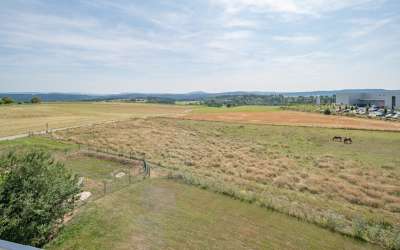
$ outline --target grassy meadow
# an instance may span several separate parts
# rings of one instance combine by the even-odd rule
[[[12,141],[0,142],[0,153],[17,150],[28,150],[39,148],[53,154],[55,158],[63,162],[68,169],[84,178],[83,190],[92,192],[93,196],[84,204],[76,209],[73,215],[68,217],[64,226],[55,239],[43,248],[48,249],[209,249],[379,249],[379,247],[338,234],[309,223],[305,223],[294,218],[251,204],[242,202],[171,179],[160,177],[156,174],[150,179],[124,186],[103,196],[101,182],[112,178],[111,174],[131,167],[119,161],[81,154],[77,145],[56,141],[43,137],[32,137]]]
[[[320,228],[314,225],[303,223],[293,218],[219,195],[174,181],[162,179],[153,179],[138,183],[91,203],[87,204],[65,228],[57,238],[44,249],[378,249],[373,246]]]
[[[112,183],[116,172],[129,172],[134,175],[141,166],[82,151],[78,144],[90,145],[96,148],[145,159],[152,164],[161,166],[154,173],[155,177],[168,175],[169,183],[182,182],[250,203],[254,203],[267,212],[278,211],[284,219],[288,215],[301,219],[301,223],[308,226],[312,224],[351,236],[394,249],[400,249],[400,132],[297,126],[295,122],[290,126],[257,124],[247,120],[245,114],[269,116],[293,111],[283,111],[279,107],[249,106],[226,108],[214,108],[195,105],[170,105],[115,103],[52,103],[36,105],[15,105],[0,108],[1,119],[0,136],[12,135],[40,129],[47,121],[51,127],[81,126],[53,132],[48,137],[31,137],[10,141],[0,141],[0,152],[39,149],[49,151],[58,160],[64,162],[67,168],[85,179],[83,190],[92,192],[93,196],[88,204],[102,210],[106,204],[101,205],[104,183]],[[51,247],[70,248],[73,241],[72,235],[77,229],[66,229],[66,236]],[[141,192],[126,188],[128,181],[125,176],[116,187],[106,191],[121,192],[126,189],[130,192]],[[353,144],[348,145],[331,141],[332,137],[336,135],[353,138]],[[188,119],[191,115],[222,116],[218,121]],[[71,222],[72,228],[76,219],[94,223],[88,214],[81,212]],[[226,120],[224,114],[242,119],[239,124],[234,120]],[[368,119],[356,119],[361,127]],[[99,239],[106,234],[100,230],[95,237]],[[129,248],[131,243],[127,243],[117,248]],[[253,248],[262,248],[260,243],[256,243]],[[323,120],[324,115],[312,114]],[[166,243],[164,239],[162,246],[175,246]],[[163,222],[153,222],[161,227]],[[194,240],[201,236],[192,234]],[[294,112],[308,115],[310,113]],[[85,206],[81,210],[90,209]],[[104,122],[118,120],[112,123]]]
[[[276,126],[241,124],[161,118],[134,119],[113,124],[106,124],[55,133],[60,137],[77,142],[110,149],[119,152],[134,154],[182,173],[189,179],[196,179],[196,183],[202,182],[217,189],[228,189],[235,197],[248,196],[251,200],[258,201],[274,209],[353,236],[358,226],[363,228],[361,237],[368,240],[381,243],[383,237],[398,239],[397,229],[400,224],[400,156],[395,152],[400,152],[400,133],[287,126]],[[336,135],[353,137],[354,143],[350,145],[330,141]],[[364,226],[359,226],[359,220]]]

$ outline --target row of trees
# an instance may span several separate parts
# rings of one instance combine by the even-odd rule
[[[16,102],[11,98],[11,97],[5,96],[0,99],[0,104],[12,104]],[[32,97],[30,101],[30,103],[36,104],[41,103],[41,99],[38,97]],[[21,103],[20,101],[19,103]]]
[[[229,106],[252,105],[281,105],[304,104],[315,104],[318,98],[314,96],[294,96],[290,97],[281,95],[231,95],[233,96],[227,95],[229,96],[219,96],[210,98],[202,102],[206,105],[215,107],[226,106],[231,107]],[[320,104],[331,104],[335,102],[335,96],[320,96]]]

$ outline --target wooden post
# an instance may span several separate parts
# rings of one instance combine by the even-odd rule
[[[104,197],[106,194],[106,181],[103,181],[103,187]]]
[[[48,134],[49,130],[49,126],[47,122],[46,124],[46,134]]]

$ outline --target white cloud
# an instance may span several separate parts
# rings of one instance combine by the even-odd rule
[[[302,45],[313,44],[319,42],[320,38],[316,36],[304,35],[293,35],[291,36],[274,36],[273,39],[277,41],[294,44],[299,45],[304,44]]]
[[[386,9],[376,7],[381,0],[238,0],[180,1],[123,1],[99,0],[81,1],[67,13],[62,5],[40,1],[41,7],[33,6],[21,0],[12,8],[0,8],[0,52],[4,52],[0,57],[0,78],[12,80],[13,76],[8,70],[24,72],[27,78],[33,73],[45,77],[48,72],[59,72],[60,82],[70,82],[80,77],[71,72],[81,71],[85,80],[105,83],[101,87],[108,86],[105,82],[119,79],[127,85],[120,84],[122,88],[136,81],[136,86],[151,87],[158,91],[167,82],[179,83],[183,89],[187,83],[199,84],[186,87],[201,89],[220,87],[213,83],[225,82],[220,88],[231,88],[235,86],[249,88],[253,81],[257,81],[259,88],[272,89],[265,83],[278,84],[282,88],[302,82],[307,86],[311,76],[317,76],[316,86],[326,81],[337,82],[335,78],[362,57],[366,64],[374,65],[378,54],[394,64],[398,62],[398,56],[387,57],[397,51],[400,40],[395,29],[399,19],[394,17],[391,22]],[[349,8],[358,10],[351,23],[347,12],[332,13]],[[369,34],[382,34],[386,36],[369,36],[365,39],[355,40],[348,38],[365,37]],[[371,4],[379,11],[371,20]],[[328,74],[322,74],[321,69]],[[40,83],[41,78],[35,80]]]
[[[374,2],[373,0],[210,0],[212,3],[223,7],[226,13],[235,14],[245,10],[248,10],[258,12],[266,12],[264,11],[290,14],[297,14],[318,16],[326,12],[336,11],[341,9],[355,7],[365,5],[363,4]]]
[[[96,63],[119,66],[124,65],[130,65],[136,61],[146,59],[150,55],[158,53],[161,51],[170,52],[181,50],[185,50],[187,47],[185,40],[195,39],[190,37],[186,38],[186,34],[182,35],[182,38],[156,35],[150,32],[148,33],[134,27],[125,25],[109,25],[96,19],[83,17],[71,17],[35,14],[31,13],[17,13],[13,15],[8,14],[7,22],[0,23],[0,35],[1,47],[11,49],[16,49],[24,51],[24,57],[25,61],[38,61],[42,62],[46,61],[51,64],[59,62],[71,64],[81,63]],[[24,63],[24,60],[16,60],[15,63]],[[44,58],[38,58],[38,53],[42,54]],[[63,59],[60,55],[67,57]]]
[[[351,23],[355,24],[356,27],[355,27],[353,31],[348,33],[347,35],[351,38],[359,38],[367,35],[375,31],[392,22],[393,22],[393,18],[386,18],[380,20],[360,19],[352,20]]]
[[[237,18],[230,18],[224,21],[224,26],[230,28],[255,28],[258,26],[258,22],[253,20],[248,20],[241,18],[235,17]]]

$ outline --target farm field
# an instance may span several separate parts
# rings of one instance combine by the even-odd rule
[[[47,122],[50,129],[77,126],[90,124],[100,122],[116,120],[122,120],[134,117],[165,116],[175,116],[181,114],[189,110],[186,106],[170,105],[144,104],[129,103],[103,102],[84,102],[80,103],[75,102],[71,103],[45,103],[37,105],[18,105],[4,106],[0,107],[0,137],[10,136],[20,134],[24,134],[33,131],[45,131]]]
[[[185,249],[189,248],[204,249],[379,249],[377,246],[346,237],[314,225],[302,222],[294,218],[246,202],[242,202],[170,179],[157,177],[125,186],[104,196],[99,194],[102,190],[101,181],[110,179],[113,172],[130,167],[118,161],[79,154],[77,145],[59,142],[42,137],[32,137],[12,141],[0,142],[0,154],[12,150],[29,150],[37,147],[50,152],[69,169],[84,178],[83,190],[92,192],[93,196],[75,211],[73,216],[68,218],[64,227],[56,238],[47,245],[44,249]]]
[[[47,123],[50,129],[73,127],[113,121],[125,120],[131,118],[160,117],[182,117],[188,119],[198,120],[221,121],[246,123],[305,126],[381,130],[400,131],[400,122],[392,122],[334,116],[326,116],[318,114],[282,110],[278,107],[266,106],[245,106],[229,108],[215,108],[196,105],[162,105],[156,104],[105,102],[86,102],[78,103],[74,102],[72,103],[45,103],[38,105],[18,105],[4,106],[0,107],[0,138],[33,132],[45,131]]]
[[[142,157],[178,172],[178,177],[184,179],[188,182],[242,199],[258,202],[265,206],[353,236],[355,228],[361,220],[363,231],[361,237],[368,240],[380,242],[385,237],[398,237],[396,233],[400,224],[400,154],[400,133],[392,132],[352,130],[306,127],[257,125],[161,118],[149,118],[145,119],[133,119],[116,123],[56,132],[56,136],[71,141],[95,146]],[[350,145],[330,141],[334,135],[353,137],[354,143]]]
[[[400,131],[400,122],[381,121],[377,120],[356,118],[330,115],[325,115],[307,112],[293,111],[280,110],[279,107],[243,106],[245,107],[223,108],[201,108],[193,110],[193,112],[187,113],[184,117],[188,119],[212,121],[239,122],[246,123],[283,125],[306,126],[317,127],[342,128],[357,129],[380,130]]]

